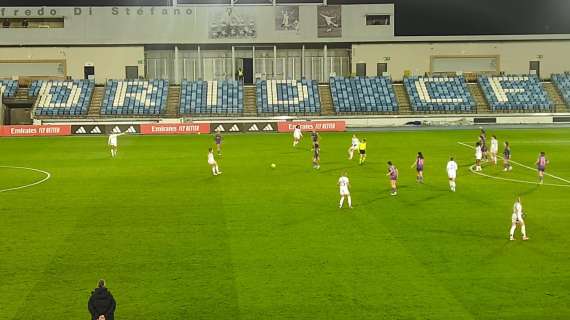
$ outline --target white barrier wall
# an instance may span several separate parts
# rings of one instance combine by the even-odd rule
[[[0,47],[0,61],[4,62],[15,61],[24,61],[59,60],[64,60],[66,65],[66,75],[70,76],[74,79],[84,79],[84,66],[87,64],[93,64],[95,68],[95,79],[97,83],[104,83],[106,79],[121,79],[125,78],[125,66],[138,66],[139,70],[139,75],[144,75],[144,47],[140,46],[135,46],[131,47]]]
[[[115,45],[134,44],[177,44],[262,43],[275,43],[345,42],[354,41],[379,41],[393,38],[394,32],[393,18],[394,14],[394,4],[380,4],[378,5],[354,5],[344,6],[336,12],[338,16],[330,20],[332,29],[338,32],[319,37],[318,23],[324,24],[323,18],[318,15],[321,5],[302,5],[290,10],[288,18],[289,22],[300,21],[288,30],[281,30],[283,6],[240,6],[232,7],[215,5],[194,7],[185,6],[175,7],[22,7],[0,7],[0,18],[64,17],[64,28],[42,29],[24,29],[20,28],[4,29],[0,38],[0,45],[9,45],[68,44],[72,45],[87,44],[111,44]],[[367,13],[391,15],[392,24],[387,26],[367,26],[365,17]],[[212,27],[219,27],[227,23],[240,27],[233,30],[226,28],[226,36],[213,38],[210,32]],[[253,31],[251,35],[232,34],[236,31]],[[335,16],[331,11],[326,11],[329,16]]]
[[[395,81],[401,81],[405,70],[410,70],[413,75],[422,75],[430,70],[431,56],[499,56],[499,69],[509,74],[529,74],[529,61],[540,61],[540,73],[542,78],[549,78],[550,74],[562,72],[570,69],[570,41],[566,40],[551,41],[522,41],[500,42],[481,42],[425,43],[400,43],[378,44],[353,44],[352,70],[356,70],[356,63],[367,63],[367,76],[376,76],[376,63],[387,63],[389,72]],[[473,70],[462,70],[467,72]]]

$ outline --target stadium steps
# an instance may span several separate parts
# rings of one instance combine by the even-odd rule
[[[3,97],[3,102],[6,104],[10,104],[31,105],[35,106],[36,97],[28,95],[28,88],[26,87],[19,87],[13,97]]]
[[[87,116],[91,118],[96,117],[100,117],[100,113],[101,107],[102,102],[105,91],[105,87],[103,86],[95,86],[94,90],[93,91]]]
[[[399,114],[404,114],[404,115],[412,113],[411,109],[411,105],[409,97],[403,84],[393,84],[394,92],[395,92],[398,105]]]
[[[256,86],[254,85],[245,85],[244,88],[244,111],[243,115],[246,116],[257,116],[257,108],[256,103],[257,99],[256,92]]]
[[[21,87],[17,89],[17,90],[14,97],[14,101],[23,102],[28,102],[36,99],[33,97],[28,95],[28,90],[27,86],[26,88]]]
[[[333,103],[332,98],[331,90],[329,85],[319,85],[319,93],[321,105],[321,114],[324,116],[329,116],[334,115],[336,114]]]
[[[174,118],[178,117],[179,113],[180,103],[180,99],[181,87],[179,86],[170,86],[168,92],[167,104],[164,116],[168,118]]]
[[[468,87],[471,94],[474,99],[475,100],[477,113],[490,113],[491,111],[490,107],[479,84],[477,83],[468,83]]]
[[[543,85],[547,93],[554,104],[554,111],[557,112],[568,112],[569,110],[564,101],[564,100],[555,84],[551,82],[543,82]]]

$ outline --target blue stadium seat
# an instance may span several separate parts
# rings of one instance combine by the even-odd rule
[[[257,108],[258,113],[263,114],[320,114],[321,110],[320,98],[317,81],[313,80],[258,80],[256,84]]]
[[[330,79],[330,86],[333,103],[336,113],[375,113],[396,112],[398,109],[398,104],[391,80],[387,77],[372,77],[368,78],[360,77],[352,78],[334,77]]]
[[[410,100],[412,111],[419,112],[474,112],[476,104],[468,88],[466,80],[463,76],[451,77],[443,76],[441,77],[408,77],[404,79],[404,84]]]
[[[562,97],[566,105],[570,107],[570,73],[566,72],[568,73],[558,74],[553,74],[551,78],[552,78],[552,82],[554,83]]]
[[[113,115],[118,116],[125,115],[148,116],[159,116],[165,112],[168,98],[168,80],[108,80],[106,86],[101,108],[101,115]]]
[[[89,80],[59,81],[47,80],[49,81],[40,80],[32,82],[28,90],[29,96],[37,96],[35,107],[35,115],[40,116],[79,116],[87,114],[95,85],[93,81]]]
[[[4,97],[14,97],[18,88],[18,81],[16,80],[0,80],[0,91],[2,91]]]
[[[187,115],[191,114],[196,115],[234,115],[243,113],[244,107],[243,99],[244,95],[243,84],[239,81],[232,80],[214,81],[191,81],[183,80],[181,85],[180,104],[179,114]]]
[[[553,109],[553,104],[539,79],[536,75],[512,75],[510,76],[480,76],[478,80],[492,111],[507,112],[517,111],[518,112],[528,112],[549,111]]]

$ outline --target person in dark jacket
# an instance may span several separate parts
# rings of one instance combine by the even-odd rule
[[[93,320],[114,320],[114,312],[116,307],[116,303],[110,291],[106,288],[104,279],[99,280],[97,288],[94,289],[88,302],[88,308]]]

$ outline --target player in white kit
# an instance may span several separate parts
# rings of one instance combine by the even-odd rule
[[[480,142],[478,142],[476,143],[475,152],[475,156],[476,162],[475,167],[475,171],[482,171],[481,163],[483,156],[483,152],[482,147]]]
[[[351,160],[353,159],[353,155],[355,151],[359,150],[359,146],[360,142],[355,133],[352,137],[351,145],[349,149],[348,150],[349,158],[347,159]]]
[[[514,233],[518,224],[519,225],[521,226],[522,240],[528,240],[528,238],[526,234],[526,230],[525,223],[523,219],[523,212],[522,205],[520,197],[518,197],[513,207],[512,219],[512,223],[510,231],[510,241],[515,240],[514,237]]]
[[[214,176],[218,175],[222,173],[219,169],[218,165],[214,157],[214,153],[212,148],[209,148],[208,157],[208,164],[211,166],[212,172]]]
[[[449,181],[449,185],[452,192],[456,192],[456,175],[458,168],[458,166],[453,157],[451,157],[447,164],[446,168],[448,176]]]
[[[498,159],[497,155],[498,153],[499,143],[495,135],[494,134],[491,138],[490,152],[491,156],[491,160],[493,161],[494,165],[497,165]]]
[[[339,208],[342,208],[344,202],[346,196],[348,200],[348,204],[349,208],[352,208],[351,198],[349,190],[349,179],[346,172],[344,172],[339,179],[337,185],[339,186],[341,199],[340,198]]]
[[[118,136],[124,135],[126,133],[122,133],[116,134],[118,133],[113,133],[109,135],[108,140],[108,145],[109,145],[111,150],[111,154],[113,158],[116,157],[118,149]]]
[[[300,125],[297,125],[294,130],[293,133],[294,142],[293,140],[293,146],[296,147],[296,146],[300,141],[303,135],[301,130]]]

